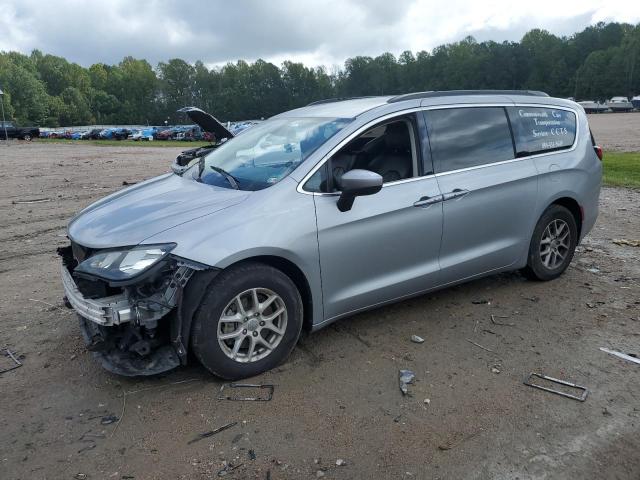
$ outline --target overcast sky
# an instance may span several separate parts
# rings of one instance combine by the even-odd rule
[[[376,55],[388,51],[397,55],[405,50],[426,50],[473,35],[478,40],[519,40],[526,31],[538,27],[559,35],[569,35],[599,21],[640,22],[640,0],[480,0],[268,0],[185,0],[103,0],[99,1],[61,0],[46,2],[39,0],[0,0],[0,50],[14,50],[27,53],[36,48],[48,53],[59,55],[85,66],[100,62],[113,64],[128,55],[149,60],[151,64],[177,57],[191,62],[201,60],[210,66],[240,59],[251,60],[261,58],[278,63],[286,59],[301,61],[309,65],[341,65],[346,58],[358,55]]]

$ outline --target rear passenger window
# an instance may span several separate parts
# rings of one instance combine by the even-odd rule
[[[432,110],[425,112],[430,144],[436,173],[466,168],[502,161],[514,159],[513,143],[504,107],[472,107]]]
[[[509,107],[508,112],[514,135],[517,158],[529,155],[570,148],[574,143],[576,132],[576,115],[572,112],[558,109],[535,107]]]

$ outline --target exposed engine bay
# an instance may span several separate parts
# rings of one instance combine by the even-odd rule
[[[170,255],[131,281],[114,282],[76,271],[78,265],[86,259],[98,254],[101,250],[92,250],[73,243],[69,246],[57,250],[62,259],[62,276],[65,293],[65,304],[79,314],[82,333],[87,347],[106,369],[121,375],[152,375],[166,371],[186,363],[187,351],[182,339],[188,337],[192,311],[188,317],[187,322],[183,322],[182,308],[184,288],[195,272],[208,268]]]

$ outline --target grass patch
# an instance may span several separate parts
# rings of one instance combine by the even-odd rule
[[[195,141],[191,142],[185,141],[168,140],[164,141],[160,140],[150,141],[118,140],[81,140],[59,139],[43,139],[45,138],[36,140],[40,143],[50,143],[73,144],[85,145],[108,146],[121,146],[144,147],[183,147],[185,150],[202,146],[209,145],[211,142],[203,141]]]
[[[608,186],[619,186],[636,188],[640,188],[640,152],[623,153],[619,152],[606,152],[605,150],[603,164],[603,183]]]

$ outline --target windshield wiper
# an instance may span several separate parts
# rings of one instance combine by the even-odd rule
[[[210,168],[221,175],[224,176],[227,181],[231,184],[234,189],[239,190],[239,183],[238,179],[225,170],[219,167],[211,165]]]

